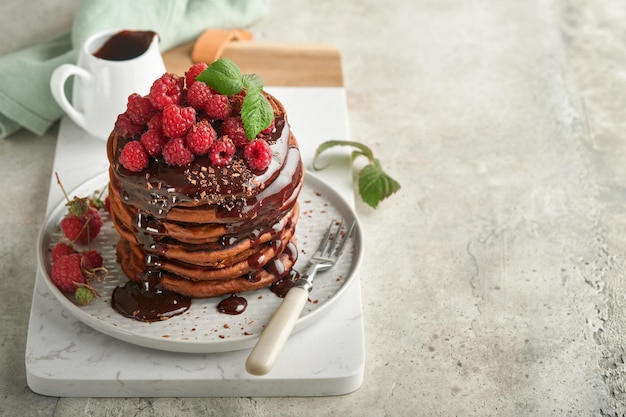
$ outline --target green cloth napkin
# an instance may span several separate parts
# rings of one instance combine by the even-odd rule
[[[23,127],[41,136],[64,113],[51,95],[49,84],[51,74],[56,67],[64,63],[75,63],[81,45],[91,34],[108,29],[154,30],[160,37],[160,46],[163,51],[180,44],[194,40],[207,28],[236,28],[245,27],[266,14],[269,9],[269,0],[97,0],[81,0],[71,32],[48,42],[31,46],[0,57],[0,137],[5,138]]]

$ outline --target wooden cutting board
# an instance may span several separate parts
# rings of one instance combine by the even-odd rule
[[[230,59],[240,67],[243,73],[256,73],[262,78],[266,86],[343,86],[343,80],[340,51],[329,45],[314,43],[263,43],[252,41],[236,41],[227,43],[221,56]],[[167,71],[182,75],[193,63],[191,57],[193,43],[188,43],[166,51],[163,55]]]

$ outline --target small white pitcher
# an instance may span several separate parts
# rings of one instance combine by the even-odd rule
[[[55,69],[50,80],[51,92],[58,104],[75,123],[90,134],[99,139],[107,140],[113,128],[118,115],[125,112],[128,96],[133,93],[147,95],[153,82],[165,72],[165,66],[159,50],[159,37],[155,34],[147,50],[142,54],[134,58],[125,60],[107,60],[94,56],[107,41],[121,30],[109,30],[97,33],[88,38],[80,50],[77,65],[64,64]],[[70,76],[75,76],[73,85],[72,104],[68,100],[65,93],[65,83]]]

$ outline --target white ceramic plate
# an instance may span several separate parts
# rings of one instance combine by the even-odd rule
[[[104,334],[141,346],[162,350],[179,352],[202,353],[234,351],[252,347],[282,300],[267,288],[238,294],[246,298],[249,303],[244,313],[234,316],[219,313],[216,309],[217,303],[228,296],[205,299],[195,299],[187,312],[162,322],[146,323],[133,320],[119,314],[111,307],[110,298],[115,287],[128,281],[116,261],[114,248],[119,236],[113,227],[107,213],[103,214],[104,227],[91,247],[101,252],[110,274],[105,281],[94,285],[101,295],[88,306],[79,307],[55,286],[49,276],[51,265],[50,250],[62,237],[59,224],[66,212],[65,200],[52,211],[40,231],[38,243],[38,260],[46,283],[59,302],[79,320]],[[336,266],[329,271],[318,275],[308,302],[293,331],[298,331],[315,322],[337,302],[353,279],[360,263],[363,252],[363,241],[358,219],[349,205],[327,184],[307,171],[303,189],[299,197],[300,213],[296,233],[299,256],[295,269],[300,271],[314,251],[331,220],[343,217],[349,222],[356,221],[355,233]],[[108,171],[85,182],[70,194],[70,199],[74,196],[86,197],[105,187],[108,182]]]

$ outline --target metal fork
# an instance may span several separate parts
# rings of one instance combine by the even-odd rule
[[[331,222],[316,251],[308,262],[301,276],[287,294],[267,325],[249,356],[246,362],[246,369],[248,373],[255,375],[265,375],[272,369],[307,301],[309,294],[313,287],[313,281],[317,273],[331,269],[335,265],[352,233],[356,222],[352,222],[347,231],[343,233],[344,220],[338,223],[335,219]]]

